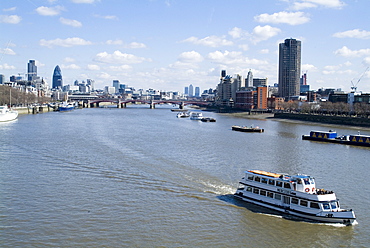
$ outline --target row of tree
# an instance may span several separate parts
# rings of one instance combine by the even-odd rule
[[[2,85],[0,85],[0,105],[4,105],[21,106],[28,106],[29,104],[40,103],[49,102],[51,98],[45,97],[37,97],[35,94],[22,92],[17,89],[8,86]]]
[[[326,102],[322,102],[318,104],[314,104],[305,102],[302,103],[298,102],[285,102],[280,104],[281,108],[287,111],[292,112],[296,112],[308,114],[315,114],[328,115],[343,116],[364,117],[368,118],[370,115],[370,104],[364,102],[351,104],[340,102],[333,103],[328,101]]]

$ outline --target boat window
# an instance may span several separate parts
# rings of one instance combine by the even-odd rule
[[[291,198],[291,203],[294,204],[298,204],[298,201],[300,201],[296,198]]]
[[[260,190],[260,195],[266,196],[266,191],[264,190]]]
[[[323,204],[323,209],[326,210],[330,210],[330,206],[329,203],[323,203],[322,206]]]
[[[256,176],[254,179],[255,181],[260,182],[260,177]]]
[[[276,181],[276,186],[278,187],[282,187],[282,182],[280,181]]]
[[[300,184],[302,184],[302,180],[301,179],[297,179],[297,183]]]
[[[306,207],[308,206],[308,202],[305,200],[300,200],[300,205]]]
[[[331,209],[333,210],[337,209],[337,206],[335,200],[334,202],[331,202],[330,206],[331,204]]]
[[[262,178],[261,181],[263,183],[267,184],[267,180],[268,181],[266,178]]]
[[[313,178],[310,178],[310,182],[311,184],[315,184],[315,182]]]
[[[284,183],[284,188],[290,189],[291,187],[290,188],[290,183]]]
[[[254,188],[253,191],[253,193],[258,194],[259,194],[259,189],[258,188]]]
[[[281,200],[281,195],[279,194],[275,194],[275,199],[280,200]]]
[[[275,184],[275,180],[271,179],[270,178],[268,183],[271,185],[274,185]]]
[[[248,175],[247,179],[249,180],[253,180],[254,176],[252,175]]]
[[[246,191],[251,192],[252,192],[252,187],[247,187]]]
[[[271,192],[267,192],[267,196],[271,198],[273,198],[273,193]]]
[[[311,202],[310,205],[311,208],[320,209],[319,204],[316,202]]]
[[[307,185],[311,184],[310,183],[308,179],[309,178],[305,178],[304,180],[304,184]]]

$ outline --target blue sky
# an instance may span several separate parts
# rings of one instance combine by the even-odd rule
[[[0,72],[8,81],[10,75],[26,74],[28,60],[35,60],[38,67],[38,75],[43,78],[51,85],[52,72],[57,64],[61,67],[64,85],[89,78],[95,80],[96,88],[102,88],[118,78],[120,82],[136,88],[181,91],[190,83],[203,89],[216,88],[219,81],[221,70],[226,70],[229,75],[239,74],[245,77],[250,69],[256,78],[267,78],[270,85],[277,83],[278,71],[278,44],[289,38],[294,38],[302,41],[302,71],[307,72],[310,89],[327,88],[341,88],[346,91],[350,91],[351,81],[357,86],[359,91],[370,92],[370,71],[365,72],[370,63],[370,30],[368,12],[370,8],[370,1],[362,0],[134,0],[0,0]]]

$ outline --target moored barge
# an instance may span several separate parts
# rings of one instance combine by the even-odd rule
[[[330,130],[328,132],[324,131],[312,131],[311,130],[310,135],[302,135],[302,139],[304,140],[308,140],[325,142],[341,144],[360,146],[365,146],[370,147],[370,136],[368,135],[360,135],[362,134],[354,135],[346,135],[338,136],[336,131]]]
[[[245,175],[239,183],[239,186],[234,195],[237,198],[261,206],[290,215],[309,220],[322,223],[338,223],[346,225],[352,225],[356,219],[354,211],[341,208],[335,192],[322,189],[317,189],[314,177],[306,175],[289,175],[277,173],[273,173],[259,170],[247,170]]]
[[[264,132],[264,129],[257,127],[252,127],[238,126],[234,126],[236,125],[232,126],[232,130],[234,131],[247,132],[256,132],[260,133]]]

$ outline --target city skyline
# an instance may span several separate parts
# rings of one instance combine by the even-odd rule
[[[320,88],[339,88],[349,92],[353,81],[359,91],[370,92],[370,74],[368,70],[359,83],[358,81],[370,63],[370,31],[367,26],[366,11],[370,6],[370,2],[360,1],[356,2],[344,0],[267,0],[262,2],[237,0],[227,1],[197,1],[153,0],[131,1],[75,0],[62,1],[50,0],[35,1],[29,0],[14,1],[4,0],[0,12],[0,25],[3,35],[0,40],[0,72],[8,81],[10,76],[27,73],[27,62],[34,59],[38,76],[45,79],[51,86],[54,67],[59,65],[63,73],[63,83],[72,85],[75,80],[81,81],[90,78],[94,80],[97,88],[102,89],[116,80],[136,88],[153,88],[172,91],[183,91],[183,87],[191,83],[203,89],[215,88],[219,81],[219,71],[224,70],[246,77],[250,69],[255,78],[268,78],[269,86],[278,82],[278,45],[286,39],[291,38],[302,41],[302,72],[307,72],[307,82],[313,90]]]

